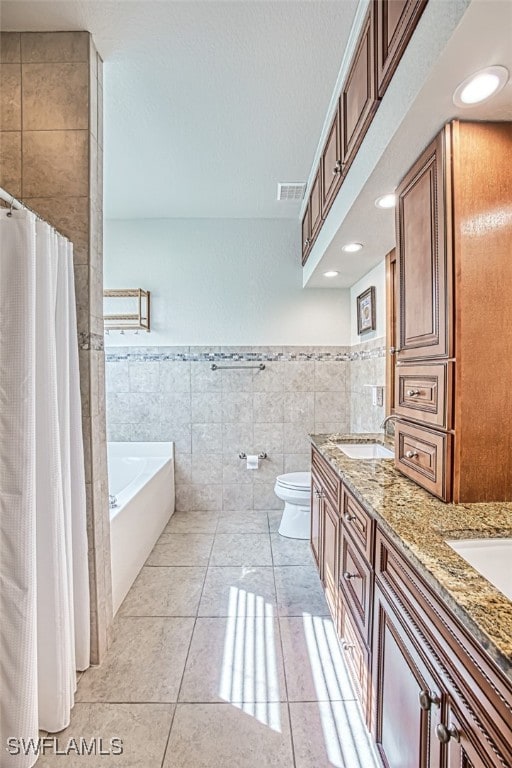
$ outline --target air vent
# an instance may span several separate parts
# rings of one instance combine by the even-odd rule
[[[306,187],[306,183],[278,183],[277,201],[302,201]]]

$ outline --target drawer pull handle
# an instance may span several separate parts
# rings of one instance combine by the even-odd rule
[[[308,237],[304,242],[304,248],[308,247],[310,244],[310,240]]]
[[[439,706],[440,702],[440,698],[436,694],[431,692],[428,690],[423,690],[419,692],[419,703],[422,710],[428,711],[433,704]]]
[[[343,641],[342,644],[342,649],[345,651],[349,651],[354,648],[355,648],[355,644],[353,643],[348,643],[347,641]]]
[[[421,391],[417,389],[411,389],[406,391],[406,393],[408,397],[413,397],[417,396],[421,394]]]
[[[332,174],[335,175],[339,174],[342,172],[344,164],[340,161],[338,160],[332,171]]]
[[[351,515],[350,513],[346,512],[344,515],[345,520],[348,522],[352,522],[356,520],[357,519],[356,515]]]
[[[359,574],[355,573],[351,573],[347,571],[346,571],[344,572],[343,573],[343,578],[347,581],[349,581],[353,579],[360,578]]]
[[[438,723],[435,729],[436,735],[439,741],[444,744],[448,743],[452,739],[458,742],[460,741],[460,735],[457,729],[453,725],[447,726],[442,723]]]
[[[413,458],[417,458],[419,455],[417,451],[408,450],[405,454],[406,457],[411,459]]]
[[[325,495],[325,493],[323,491],[315,490],[315,495],[317,499],[323,498]]]

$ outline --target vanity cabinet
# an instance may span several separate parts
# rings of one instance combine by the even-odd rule
[[[507,217],[507,203],[512,197],[512,123],[467,123],[455,121],[445,126],[419,158],[397,188],[396,230],[398,282],[395,385],[396,437],[396,468],[443,501],[465,502],[512,501],[512,409],[507,407],[509,382],[512,376],[512,355],[505,352],[502,329],[512,327],[512,262],[510,255],[512,228]]]
[[[512,764],[512,684],[447,605],[440,590],[426,582],[411,559],[392,541],[380,523],[314,446],[312,452],[312,545],[328,603],[361,707],[385,768],[510,768]]]
[[[425,662],[419,648],[400,616],[377,585],[375,589],[375,627],[373,643],[374,653],[373,676],[376,693],[374,698],[373,733],[376,744],[384,765],[390,768],[428,768],[441,765],[441,745],[435,734],[436,721],[439,716],[441,701],[440,685]]]
[[[419,19],[426,5],[426,0],[374,0],[375,30],[375,46],[377,89],[377,98],[382,98],[391,80]]]

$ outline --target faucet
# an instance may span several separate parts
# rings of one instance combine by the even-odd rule
[[[380,428],[384,430],[384,435],[385,437],[388,433],[387,426],[388,422],[393,421],[397,418],[397,414],[389,414],[389,415],[385,417],[380,425]],[[394,435],[394,429],[393,427],[393,432],[390,434]]]

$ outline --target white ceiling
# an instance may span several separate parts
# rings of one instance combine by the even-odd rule
[[[109,218],[226,217],[275,217],[298,218],[300,202],[276,202],[278,182],[306,182],[357,6],[357,0],[262,1],[208,2],[72,0],[1,0],[2,29],[26,31],[89,30],[104,61],[105,155],[105,216]]]

